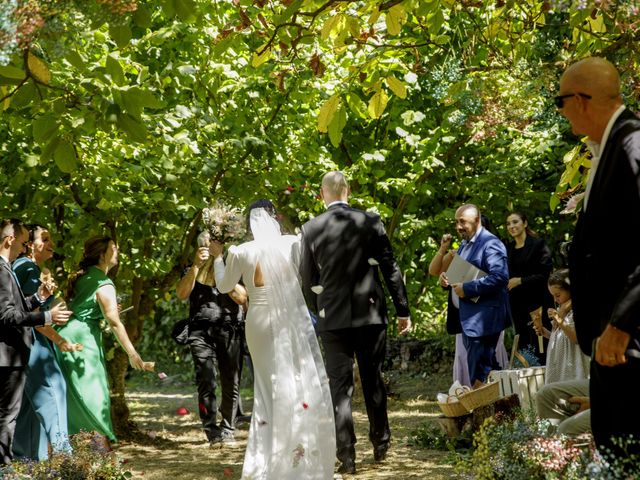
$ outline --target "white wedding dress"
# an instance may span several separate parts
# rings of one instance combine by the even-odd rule
[[[335,431],[333,409],[327,377],[315,332],[300,288],[293,259],[298,240],[295,236],[281,235],[279,225],[262,207],[251,211],[250,220],[254,241],[230,247],[225,264],[219,258],[215,263],[216,284],[220,292],[228,293],[242,277],[249,296],[249,308],[246,321],[246,338],[254,367],[254,400],[248,442],[244,460],[242,480],[319,480],[332,479],[335,465]],[[262,274],[264,287],[254,286],[254,277],[258,263]]]

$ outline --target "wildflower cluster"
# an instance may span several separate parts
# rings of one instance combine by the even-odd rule
[[[639,478],[640,466],[637,445],[633,438],[616,442],[615,451],[599,452],[596,448],[593,438],[590,434],[573,437],[560,436],[552,433],[549,422],[535,418],[533,412],[520,412],[513,418],[503,416],[499,418],[489,418],[473,436],[473,451],[469,457],[461,458],[457,467],[464,472],[469,473],[477,480],[501,479],[520,480],[580,480],[584,479],[605,480]]]

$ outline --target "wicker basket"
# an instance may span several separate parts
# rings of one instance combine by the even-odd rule
[[[466,409],[470,411],[476,408],[493,403],[493,402],[499,398],[500,393],[499,382],[492,382],[484,386],[473,390],[460,396],[459,401]]]
[[[458,397],[450,395],[447,403],[438,402],[438,404],[443,413],[447,417],[458,417],[469,413],[466,407],[459,401],[452,401]]]

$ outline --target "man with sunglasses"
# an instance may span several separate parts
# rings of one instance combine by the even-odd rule
[[[575,324],[580,348],[592,357],[590,387],[592,431],[599,449],[608,448],[616,454],[624,453],[611,440],[640,434],[640,417],[637,413],[636,398],[623,392],[640,377],[640,359],[633,357],[640,331],[640,249],[630,244],[612,245],[612,234],[623,228],[630,233],[640,231],[640,119],[624,107],[620,93],[620,79],[616,68],[604,58],[590,57],[571,65],[562,75],[556,104],[561,114],[568,119],[575,134],[587,136],[586,142],[592,154],[592,163],[580,212],[569,254],[570,277]],[[635,443],[627,451],[640,453],[640,444]]]
[[[19,220],[0,220],[0,465],[11,463],[12,456],[12,444],[18,413],[20,409],[33,335],[31,327],[66,323],[71,313],[63,306],[59,305],[46,312],[37,310],[42,304],[44,299],[35,294],[25,299],[10,264],[24,251],[28,242],[28,231]],[[48,297],[51,293],[42,291]]]

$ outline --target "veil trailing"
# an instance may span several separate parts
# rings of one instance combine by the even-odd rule
[[[272,421],[273,437],[270,472],[279,474],[280,479],[296,479],[304,471],[304,479],[322,479],[333,478],[335,454],[335,436],[334,417],[328,379],[315,332],[298,280],[297,267],[292,260],[295,237],[281,234],[279,223],[263,208],[256,208],[250,212],[250,227],[253,234],[258,261],[262,274],[267,301],[270,307],[274,347],[272,386],[273,416]]]

